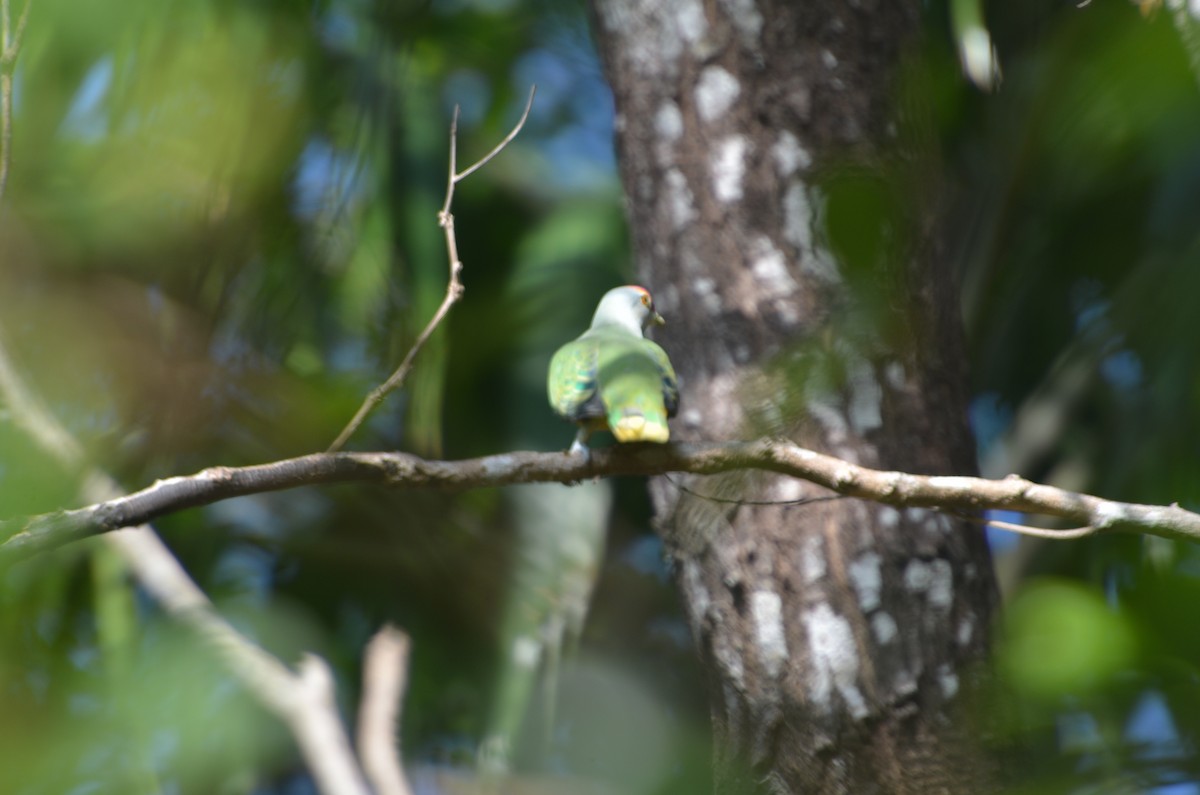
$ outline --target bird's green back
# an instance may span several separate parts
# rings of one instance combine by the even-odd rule
[[[650,340],[633,336],[621,329],[601,326],[590,330],[558,351],[551,361],[548,385],[550,403],[556,412],[568,419],[581,423],[606,424],[621,441],[666,441],[666,420],[674,414],[678,399],[675,373],[664,350]]]

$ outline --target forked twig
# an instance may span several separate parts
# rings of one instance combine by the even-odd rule
[[[449,167],[445,200],[438,214],[438,223],[444,230],[449,260],[449,281],[444,299],[427,325],[418,336],[400,364],[387,380],[369,393],[352,419],[328,448],[326,452],[335,452],[341,449],[352,435],[384,398],[403,384],[412,368],[415,358],[454,304],[460,299],[464,289],[460,279],[463,264],[459,258],[453,216],[450,211],[456,185],[493,159],[519,134],[529,116],[537,86],[532,86],[522,115],[508,135],[487,154],[462,172],[457,172],[457,127],[459,108],[455,106],[450,129]]]

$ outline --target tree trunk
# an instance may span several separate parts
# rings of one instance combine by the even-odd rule
[[[966,416],[966,392],[956,284],[940,241],[937,164],[912,130],[923,130],[919,102],[900,105],[902,57],[918,36],[920,2],[739,0],[594,0],[595,28],[616,101],[618,150],[640,274],[669,322],[660,336],[680,375],[684,398],[672,439],[721,440],[772,434],[870,466],[929,473],[971,473],[975,462]],[[940,514],[841,500],[787,506],[752,504],[819,496],[819,490],[772,477],[747,474],[690,480],[690,490],[734,503],[696,497],[660,480],[654,486],[657,513],[711,685],[717,793],[984,792],[989,773],[955,707],[987,651],[996,596],[989,554],[980,528]]]

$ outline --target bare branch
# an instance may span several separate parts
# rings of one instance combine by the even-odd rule
[[[26,385],[8,354],[8,346],[0,329],[0,393],[8,407],[14,424],[23,429],[45,453],[49,455],[65,470],[73,472],[80,468],[84,452],[75,439],[64,429]]]
[[[457,174],[457,127],[459,108],[455,105],[450,130],[449,165],[446,194],[443,205],[438,214],[438,223],[444,229],[449,262],[449,277],[445,297],[426,326],[418,336],[398,367],[385,382],[370,392],[354,416],[326,451],[330,453],[341,450],[350,437],[387,395],[403,384],[412,368],[415,358],[452,307],[461,297],[464,289],[460,279],[463,265],[459,257],[453,216],[450,211],[456,185],[491,160],[511,142],[521,130],[529,114],[536,88],[531,89],[524,112],[514,127],[504,139],[486,155],[463,172]]]
[[[227,669],[260,704],[277,715],[289,727],[321,793],[328,795],[369,795],[366,783],[357,767],[336,708],[332,675],[324,661],[310,654],[301,660],[297,674],[237,631],[215,609],[203,592],[197,587],[150,526],[143,525],[108,535],[105,539],[118,551],[140,584],[163,609],[214,650],[225,663]]]
[[[368,795],[367,785],[356,765],[334,703],[331,675],[324,663],[316,658],[303,659],[298,675],[239,633],[221,616],[148,524],[141,522],[126,522],[127,528],[105,536],[104,541],[115,551],[144,590],[169,614],[217,652],[229,670],[263,706],[275,713],[289,726],[321,792],[327,795]],[[68,472],[80,473],[82,499],[92,501],[112,500],[122,493],[117,483],[100,471],[86,466],[81,448],[18,375],[0,336],[0,393],[19,426]]]
[[[192,476],[168,478],[136,493],[78,509],[0,523],[0,536],[12,536],[0,546],[0,563],[15,561],[84,537],[151,520],[185,508],[209,504],[232,497],[315,484],[373,482],[395,487],[463,490],[531,482],[576,482],[591,478],[621,475],[658,475],[673,471],[709,475],[739,469],[761,469],[806,480],[845,496],[871,500],[897,507],[924,507],[960,513],[1000,510],[1055,517],[1086,528],[1057,531],[1013,525],[1007,529],[1052,538],[1072,538],[1102,532],[1141,532],[1179,540],[1200,541],[1200,515],[1178,507],[1124,503],[1038,484],[1013,476],[999,480],[954,476],[926,476],[870,469],[800,447],[788,441],[765,439],[752,442],[624,445],[592,452],[589,457],[559,453],[518,452],[457,461],[429,460],[405,453],[352,453],[316,454],[254,466],[210,468]]]
[[[447,185],[443,205],[438,215],[440,225],[444,225],[444,220],[450,213],[455,187],[459,179],[457,171],[457,129],[460,112],[460,106],[456,104],[453,109],[449,135],[450,139],[448,161],[448,172]],[[451,254],[452,261],[457,258]]]
[[[0,69],[0,199],[2,199],[6,190],[11,157],[12,135],[12,104],[13,82],[11,70],[5,69]]]
[[[378,631],[366,648],[363,678],[363,692],[360,704],[357,736],[359,753],[363,768],[371,782],[377,795],[411,795],[412,791],[404,775],[397,732],[400,710],[407,682],[410,641],[407,635],[396,627],[388,625]]]
[[[284,714],[285,719],[296,738],[321,793],[370,795],[370,791],[356,762],[337,710],[333,674],[324,660],[314,654],[305,654],[298,667],[298,675],[289,682],[286,704],[276,704],[275,709]]]

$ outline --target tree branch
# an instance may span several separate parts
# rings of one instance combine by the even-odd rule
[[[191,476],[169,478],[133,494],[68,511],[0,522],[0,536],[10,536],[0,547],[0,563],[13,562],[81,538],[148,521],[185,509],[239,496],[311,485],[370,481],[394,487],[463,490],[532,482],[577,482],[589,478],[624,475],[658,475],[673,471],[710,475],[737,469],[759,469],[806,480],[848,497],[867,499],[901,508],[932,508],[960,514],[996,509],[1058,518],[1082,527],[1063,532],[1012,525],[1007,528],[1051,538],[1072,538],[1102,532],[1141,532],[1179,540],[1200,541],[1200,515],[1178,507],[1125,503],[1042,485],[1013,476],[999,480],[954,476],[927,476],[866,468],[777,439],[747,442],[620,446],[591,452],[590,458],[560,453],[517,452],[457,461],[429,460],[405,453],[321,453],[254,466],[210,468]]]
[[[404,773],[397,738],[397,726],[407,680],[410,639],[404,632],[388,624],[378,631],[367,646],[363,668],[363,690],[359,711],[357,743],[362,766],[372,784],[377,795],[413,795]]]
[[[521,131],[530,113],[536,90],[536,86],[531,88],[523,113],[509,134],[486,155],[462,172],[457,172],[457,125],[459,110],[455,105],[450,130],[449,169],[444,203],[438,214],[438,222],[444,231],[449,259],[449,279],[445,297],[429,322],[419,335],[399,366],[385,382],[370,392],[354,416],[326,451],[330,453],[340,450],[352,435],[386,396],[404,383],[418,354],[454,304],[461,298],[464,288],[460,280],[463,264],[459,258],[453,216],[450,211],[456,185],[498,155]]]
[[[127,529],[107,535],[104,540],[129,569],[139,584],[165,611],[218,653],[230,672],[260,704],[277,715],[289,727],[323,795],[368,795],[368,788],[350,750],[334,701],[332,675],[323,661],[310,655],[302,660],[296,673],[238,632],[217,611],[148,524],[143,520],[122,523]],[[23,380],[10,360],[0,334],[0,392],[16,423],[66,471],[79,476],[81,498],[103,505],[121,499],[119,485],[100,470],[86,466],[82,449]]]

